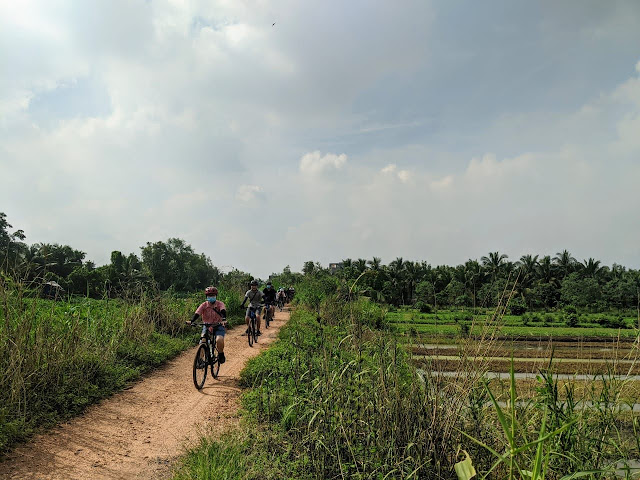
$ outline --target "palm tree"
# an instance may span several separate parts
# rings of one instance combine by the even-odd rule
[[[538,255],[533,256],[529,254],[527,255],[523,255],[517,263],[517,267],[520,272],[520,280],[521,284],[526,284],[532,281],[539,263],[538,260]]]
[[[399,290],[401,294],[401,301],[404,305],[404,271],[405,263],[401,257],[397,257],[397,258],[389,263],[389,273],[390,277],[395,289]]]
[[[360,274],[367,270],[367,261],[361,258],[352,263],[354,264],[353,265],[356,270],[358,274]]]
[[[371,269],[372,270],[377,272],[381,269],[381,265],[382,265],[380,257],[376,257],[374,256],[371,260],[367,261]]]
[[[556,255],[553,259],[555,264],[559,269],[562,277],[564,277],[573,271],[575,266],[577,262],[566,249],[561,252],[556,253]]]
[[[498,275],[505,265],[505,261],[508,257],[508,255],[497,252],[490,252],[488,257],[486,256],[481,257],[482,264],[492,277],[492,283],[496,279]]]
[[[478,261],[469,259],[464,265],[464,282],[463,282],[471,295],[474,311],[476,306],[476,292],[478,287],[481,283],[484,275],[482,268]]]
[[[592,258],[587,259],[589,260],[585,260],[580,264],[580,268],[583,275],[587,277],[591,277],[597,279],[600,275],[600,274],[604,272],[604,267],[600,266],[601,262]]]
[[[410,261],[405,262],[404,270],[405,272],[405,279],[408,293],[407,298],[409,302],[413,302],[413,297],[415,286],[417,285],[420,272],[420,267],[418,263]]]
[[[550,256],[548,255],[542,258],[538,263],[537,270],[538,278],[545,283],[555,283],[556,280],[555,275],[555,267]]]

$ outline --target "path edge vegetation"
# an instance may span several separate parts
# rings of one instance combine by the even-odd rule
[[[461,479],[478,478],[541,479],[612,478],[614,467],[630,473],[629,460],[640,458],[640,418],[632,413],[621,414],[621,384],[614,376],[599,378],[606,386],[596,394],[592,408],[579,407],[569,390],[564,398],[550,366],[539,375],[536,398],[525,403],[517,395],[514,382],[507,390],[506,411],[486,384],[481,363],[462,362],[464,375],[454,378],[442,378],[435,372],[421,372],[412,367],[402,337],[392,332],[385,323],[386,310],[368,299],[354,297],[337,282],[320,282],[310,279],[297,286],[297,307],[287,325],[281,329],[278,340],[267,350],[248,362],[240,377],[246,389],[242,397],[241,423],[236,429],[221,436],[205,435],[175,466],[173,480],[202,479],[300,479],[345,478]],[[489,334],[479,342],[463,340],[466,356],[477,356],[492,343]]]

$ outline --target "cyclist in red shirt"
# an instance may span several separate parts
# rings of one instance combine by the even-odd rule
[[[226,361],[224,353],[224,338],[226,331],[225,326],[227,325],[226,318],[226,311],[225,304],[217,299],[218,289],[212,286],[205,288],[206,301],[201,304],[197,309],[191,321],[192,325],[200,317],[202,317],[203,327],[201,335],[201,343],[205,342],[205,335],[208,328],[211,336],[217,339],[216,344],[219,354],[219,359],[220,365]]]

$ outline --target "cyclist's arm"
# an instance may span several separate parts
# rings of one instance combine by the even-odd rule
[[[192,318],[191,323],[195,323],[200,316],[198,313],[194,313],[193,317]]]

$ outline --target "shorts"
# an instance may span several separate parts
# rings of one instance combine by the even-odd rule
[[[250,310],[254,308],[254,307],[249,306],[246,311],[246,316],[247,318],[251,318],[250,315]],[[256,309],[255,307],[256,317],[260,315],[261,311],[261,307],[257,307]]]
[[[212,328],[212,331],[210,331],[210,335],[214,335],[210,338],[214,338],[214,336],[217,336],[224,337],[226,333],[226,330],[224,326],[220,324],[216,325],[203,325],[201,336],[203,337],[207,331],[207,328],[210,327]]]

